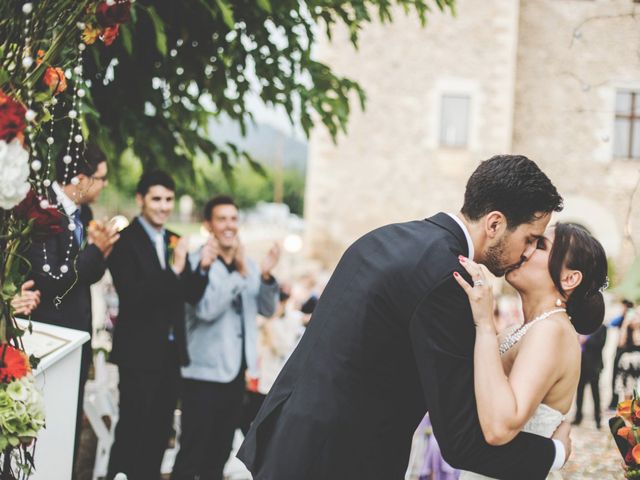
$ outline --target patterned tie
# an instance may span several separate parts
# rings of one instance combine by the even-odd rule
[[[80,209],[77,209],[72,215],[73,221],[76,227],[73,232],[76,240],[79,246],[81,245],[84,237],[84,228],[82,222],[80,218]]]

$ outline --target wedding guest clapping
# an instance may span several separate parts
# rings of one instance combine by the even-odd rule
[[[41,302],[30,316],[36,321],[84,331],[92,335],[91,285],[99,281],[106,270],[106,258],[119,237],[115,229],[93,222],[93,214],[90,205],[98,199],[107,182],[107,156],[94,144],[80,145],[81,155],[74,166],[68,162],[71,158],[64,148],[56,160],[56,179],[47,190],[47,197],[50,205],[57,208],[63,215],[62,220],[63,231],[43,241],[34,241],[26,255],[31,264],[31,273],[36,289],[41,292]],[[86,382],[92,358],[91,341],[83,344],[79,386],[74,457],[77,453],[83,410],[84,386]]]
[[[219,253],[208,271],[208,283],[202,298],[195,307],[188,306],[186,318],[188,350],[192,363],[182,369],[183,382],[181,446],[173,470],[172,479],[177,480],[200,478],[222,480],[224,466],[230,454],[235,430],[239,425],[243,396],[245,389],[245,370],[251,378],[257,376],[257,338],[256,315],[270,316],[274,313],[277,299],[278,285],[271,273],[278,262],[280,254],[279,246],[275,245],[270,249],[260,266],[246,256],[244,246],[238,236],[238,209],[232,197],[218,196],[209,201],[204,210],[205,226],[212,235],[204,248],[190,257],[191,264],[195,267],[215,251]]]
[[[165,228],[175,203],[175,184],[169,175],[160,171],[143,173],[137,187],[136,200],[141,212],[122,233],[108,260],[109,267],[119,299],[119,313],[114,332],[113,347],[110,360],[119,366],[120,417],[115,432],[115,440],[111,450],[108,479],[121,472],[131,479],[158,479],[164,451],[167,447],[177,400],[180,377],[180,366],[188,364],[184,328],[184,301],[196,301],[202,293],[207,282],[206,271],[209,266],[204,262],[192,269],[187,261],[188,239],[181,237]]]

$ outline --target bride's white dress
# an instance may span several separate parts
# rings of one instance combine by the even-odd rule
[[[523,427],[523,431],[550,438],[553,434],[559,425],[564,419],[564,415],[560,412],[544,404],[540,404],[535,411],[533,415]],[[460,480],[472,480],[489,479],[491,478],[471,472],[463,471],[460,476]],[[546,478],[556,480],[562,478],[559,472],[554,471]]]
[[[559,411],[552,408],[545,404],[540,404],[534,412],[532,416],[524,426],[522,431],[531,433],[550,438],[560,424],[564,419],[564,415]],[[546,315],[533,320],[530,322],[521,326],[517,326],[509,331],[500,346],[500,352],[502,356],[505,353],[519,341],[527,332],[532,325],[550,316]],[[487,477],[473,472],[463,471],[460,476],[460,480],[472,480],[489,479],[492,477]],[[557,471],[551,471],[546,479],[555,480],[561,480],[563,476]]]

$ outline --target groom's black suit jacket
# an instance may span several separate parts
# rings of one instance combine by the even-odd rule
[[[137,217],[122,233],[107,261],[119,299],[119,310],[117,322],[114,332],[113,347],[109,360],[120,366],[145,370],[157,370],[165,368],[166,360],[171,353],[172,347],[169,341],[169,333],[173,333],[180,363],[185,366],[189,362],[185,339],[184,313],[186,300],[194,304],[202,296],[208,280],[207,276],[191,270],[188,260],[184,271],[180,276],[176,275],[170,267],[168,246],[170,237],[176,234],[167,230],[165,235],[166,269],[162,269],[154,245]]]
[[[407,467],[413,432],[427,410],[444,457],[452,466],[503,479],[540,479],[546,476],[553,461],[555,449],[551,440],[523,432],[507,445],[494,448],[485,442],[477,417],[473,380],[473,354],[475,330],[467,297],[451,275],[461,269],[457,256],[468,253],[464,232],[451,217],[442,213],[426,220],[385,226],[364,236],[347,249],[322,295],[306,332],[269,393],[238,455],[253,473],[256,480],[402,480]]]

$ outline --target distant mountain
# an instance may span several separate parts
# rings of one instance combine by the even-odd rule
[[[284,167],[298,170],[304,173],[306,169],[308,150],[308,144],[306,140],[302,141],[267,124],[248,124],[246,136],[242,136],[238,124],[225,117],[224,119],[212,119],[209,124],[210,138],[217,143],[230,142],[247,151],[258,161],[266,166],[273,166],[276,162],[278,155],[282,155]]]

